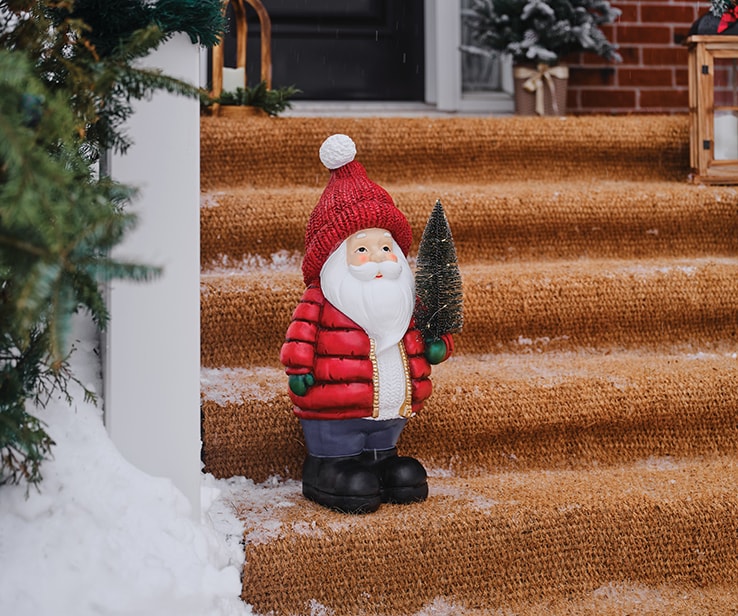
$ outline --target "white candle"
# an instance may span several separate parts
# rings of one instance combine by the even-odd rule
[[[738,160],[738,118],[734,112],[730,111],[716,111],[714,115],[714,156],[715,160]]]
[[[235,92],[237,88],[245,88],[245,67],[233,68],[223,67],[223,92]]]

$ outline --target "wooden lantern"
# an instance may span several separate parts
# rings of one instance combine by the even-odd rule
[[[237,35],[236,70],[239,77],[238,87],[246,87],[247,80],[246,69],[247,28],[246,3],[250,5],[256,12],[259,19],[261,31],[261,78],[266,84],[267,90],[272,88],[271,29],[271,20],[261,0],[228,0],[224,3],[223,10],[227,10],[229,3],[233,8]],[[216,98],[220,96],[223,90],[224,80],[224,56],[223,41],[222,36],[219,43],[212,48],[212,88],[210,93],[211,97]],[[217,103],[212,106],[213,115],[219,115],[221,106]]]
[[[720,35],[693,35],[686,40],[689,49],[688,68],[689,90],[690,162],[692,170],[691,178],[694,183],[717,184],[738,184],[738,36]]]

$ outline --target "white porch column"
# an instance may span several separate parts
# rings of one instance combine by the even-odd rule
[[[200,517],[199,283],[199,101],[158,92],[151,101],[139,101],[126,129],[133,143],[125,156],[113,155],[111,162],[111,177],[141,190],[131,208],[138,216],[139,225],[115,252],[115,257],[163,267],[163,275],[149,283],[113,281],[108,293],[111,318],[106,337],[104,364],[104,395],[106,426],[116,446],[129,461],[150,475],[170,478],[192,503],[194,517]],[[200,50],[184,35],[178,35],[148,57],[146,64],[197,85],[199,81]]]

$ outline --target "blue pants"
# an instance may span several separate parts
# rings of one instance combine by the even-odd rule
[[[402,418],[386,420],[370,420],[359,418],[357,419],[329,420],[301,420],[302,427],[308,452],[311,456],[322,457],[337,457],[358,455],[367,450],[386,450],[394,448],[408,419]]]

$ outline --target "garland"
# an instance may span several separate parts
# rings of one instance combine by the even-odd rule
[[[735,3],[735,0],[712,0],[710,11],[712,15],[720,19],[720,20],[717,26],[717,33],[722,33],[727,30],[730,26],[738,21],[738,7]]]

